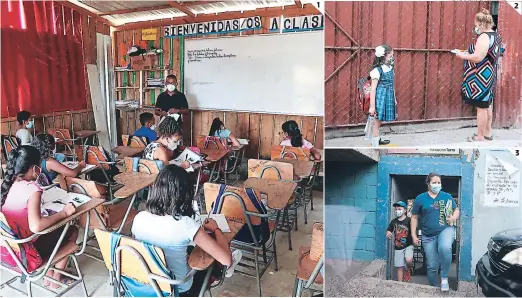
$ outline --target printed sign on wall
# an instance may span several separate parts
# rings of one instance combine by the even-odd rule
[[[153,28],[151,29],[142,29],[142,40],[151,40],[155,41],[157,37],[157,28]]]
[[[269,32],[279,32],[283,33],[290,32],[309,31],[316,30],[322,30],[324,27],[324,15],[311,15],[309,16],[302,16],[286,18],[282,16],[283,17],[274,17],[270,18],[270,23]]]
[[[222,20],[178,25],[166,26],[164,28],[165,32],[164,36],[167,38],[173,38],[181,36],[207,35],[212,34],[220,34],[245,31],[250,30],[258,30],[262,28],[261,17],[256,15],[255,17],[227,20]]]

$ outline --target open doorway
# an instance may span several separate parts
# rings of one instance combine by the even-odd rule
[[[416,196],[423,192],[427,191],[425,180],[426,176],[422,175],[395,175],[391,177],[390,215],[390,220],[395,217],[393,204],[399,201],[404,201],[408,207],[408,216],[411,216],[411,209]],[[427,268],[424,255],[424,251],[422,245],[414,247],[414,269],[411,277],[410,282],[428,285]],[[451,290],[457,290],[458,280],[458,271],[459,265],[458,261],[460,242],[460,222],[458,220],[456,230],[456,238],[454,242],[452,252],[453,256],[448,279]],[[460,207],[460,192],[461,177],[455,177],[443,176],[442,181],[443,191],[448,192],[452,196]],[[389,279],[397,280],[397,272],[393,265],[393,256],[394,250],[392,241],[389,241],[388,250],[388,273],[387,275]]]

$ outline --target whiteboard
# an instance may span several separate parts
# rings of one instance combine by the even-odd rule
[[[184,89],[190,108],[227,110],[304,115],[323,115],[324,107],[324,38],[323,31],[297,33],[204,39],[189,39],[185,41],[184,70]]]

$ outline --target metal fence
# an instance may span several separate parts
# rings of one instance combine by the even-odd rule
[[[338,127],[362,124],[367,120],[358,101],[356,84],[359,79],[368,76],[374,57],[375,46],[388,43],[395,51],[395,86],[398,105],[398,120],[409,122],[417,120],[450,119],[469,118],[472,114],[472,109],[461,101],[460,88],[464,62],[448,51],[455,49],[465,50],[474,40],[474,16],[483,6],[489,9],[490,3],[481,1],[463,2],[441,2],[407,1],[393,2],[366,1],[364,2],[327,2],[325,8],[325,127]]]

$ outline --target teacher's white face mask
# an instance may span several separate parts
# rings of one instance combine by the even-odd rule
[[[172,84],[169,84],[166,86],[168,91],[171,92],[172,92],[176,89],[176,85]]]

